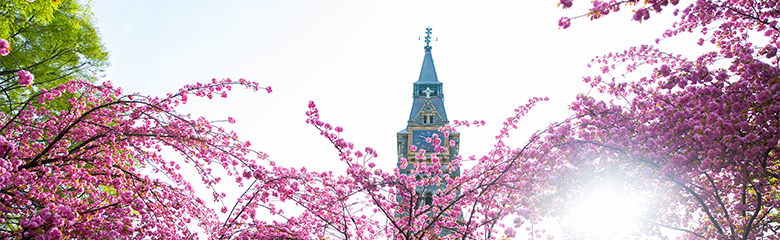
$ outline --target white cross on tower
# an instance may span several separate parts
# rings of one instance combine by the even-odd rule
[[[428,87],[429,88],[425,88],[427,89],[422,92],[426,94],[426,98],[430,98],[430,94],[434,92],[435,91],[433,91]]]

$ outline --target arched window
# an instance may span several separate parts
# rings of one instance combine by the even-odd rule
[[[425,205],[429,205],[428,206],[432,205],[432,195],[429,191],[427,194],[426,192],[425,201]]]

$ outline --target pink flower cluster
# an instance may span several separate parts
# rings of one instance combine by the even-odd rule
[[[29,72],[25,70],[19,70],[17,73],[18,81],[19,85],[26,86],[24,87],[32,85],[34,78],[34,76]]]
[[[9,43],[6,39],[0,39],[0,56],[5,56],[9,54],[11,50],[11,47]]]

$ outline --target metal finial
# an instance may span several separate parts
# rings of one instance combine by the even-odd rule
[[[428,27],[426,29],[426,35],[425,40],[426,44],[425,49],[427,51],[429,51],[433,48],[428,44],[432,41],[429,39],[431,39],[430,35],[432,32],[431,33],[432,28]]]

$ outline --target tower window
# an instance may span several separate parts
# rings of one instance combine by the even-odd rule
[[[431,193],[426,193],[425,199],[424,202],[425,200],[425,205],[429,205],[428,206],[432,205],[432,197]]]
[[[433,115],[431,114],[424,114],[423,117],[423,124],[432,124],[433,122]]]

